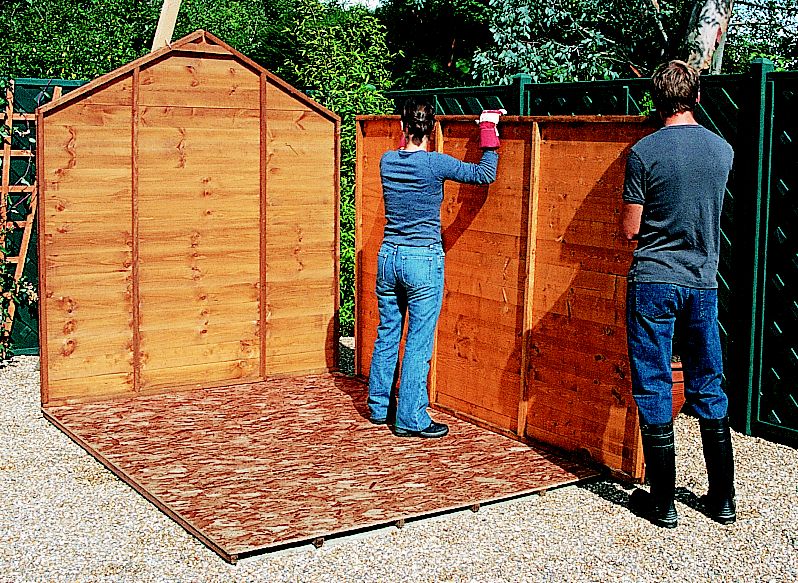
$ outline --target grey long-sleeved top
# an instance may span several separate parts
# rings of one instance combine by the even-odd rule
[[[448,179],[471,184],[489,184],[495,180],[498,160],[498,154],[493,150],[484,150],[480,163],[468,163],[439,152],[393,150],[385,153],[380,161],[380,168],[385,206],[386,224],[383,241],[398,245],[425,246],[441,242],[440,208],[443,198],[443,182]]]

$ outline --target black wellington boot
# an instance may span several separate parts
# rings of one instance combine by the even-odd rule
[[[733,452],[728,417],[721,419],[699,419],[703,450],[708,476],[708,490],[706,495],[700,498],[709,517],[721,524],[730,524],[736,522],[736,507],[735,500]]]
[[[673,422],[659,425],[649,425],[641,424],[641,431],[644,455],[646,466],[646,476],[650,484],[650,493],[638,489],[630,496],[629,507],[632,512],[647,519],[656,525],[665,528],[675,528],[678,523],[677,511],[674,504],[676,471],[675,466],[675,451]]]

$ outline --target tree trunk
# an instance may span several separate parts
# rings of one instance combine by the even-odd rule
[[[696,0],[692,10],[686,41],[687,62],[702,71],[712,68],[712,72],[719,72],[722,58],[722,47],[718,59],[712,61],[717,48],[725,38],[725,34],[731,17],[733,0]]]
[[[712,58],[712,63],[710,69],[710,74],[720,74],[722,65],[724,50],[728,34],[728,30],[723,33],[716,49]]]

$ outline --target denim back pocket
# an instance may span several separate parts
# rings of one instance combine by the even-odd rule
[[[635,311],[646,318],[653,319],[659,319],[675,315],[676,309],[675,301],[676,299],[676,285],[672,284],[646,283],[634,284],[634,293]]]
[[[392,268],[389,264],[391,258],[391,254],[387,252],[379,252],[378,256],[377,275],[377,281],[387,281],[387,272]]]
[[[419,288],[429,286],[433,280],[434,257],[430,255],[403,255],[402,260],[401,275],[404,285],[409,288]]]

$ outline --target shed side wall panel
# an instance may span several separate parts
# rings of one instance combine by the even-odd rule
[[[47,269],[46,286],[42,300],[48,319],[44,345],[49,381],[49,399],[94,398],[133,391],[132,332],[131,139],[132,115],[130,106],[96,105],[78,103],[52,114],[44,120],[44,135],[41,206],[45,231],[43,266]],[[97,102],[102,100],[93,94],[89,97]]]
[[[650,130],[641,124],[629,123],[541,123],[540,179],[534,291],[528,350],[529,408],[526,435],[570,450],[585,450],[599,462],[632,475],[639,474],[637,415],[631,393],[625,334],[625,281],[633,247],[618,237],[618,227],[626,155],[630,146]]]
[[[437,404],[472,416],[508,431],[516,431],[521,378],[521,335],[524,307],[532,125],[509,122],[502,126],[502,145],[497,180],[489,186],[467,185],[447,181],[442,208],[443,241],[446,252],[446,288],[437,339]],[[478,162],[483,151],[478,147],[478,132],[473,121],[443,122],[443,152],[468,162]]]
[[[141,365],[141,389],[170,386],[259,379],[260,366],[259,307],[260,257],[260,115],[258,96],[250,90],[259,87],[258,76],[231,59],[172,56],[141,72],[139,102],[138,193]],[[235,145],[234,163],[225,150],[226,144]]]
[[[367,377],[369,373],[379,318],[375,293],[377,269],[377,255],[382,241],[385,223],[384,208],[379,168],[379,164],[383,153],[397,146],[400,134],[398,120],[371,120],[359,123],[359,179],[357,201],[356,281],[356,374]]]
[[[267,182],[266,231],[266,327],[266,374],[292,374],[307,371],[320,371],[335,368],[335,308],[338,291],[336,276],[336,210],[337,200],[336,175],[335,124],[284,93],[282,89],[268,82],[266,88],[266,178]]]

